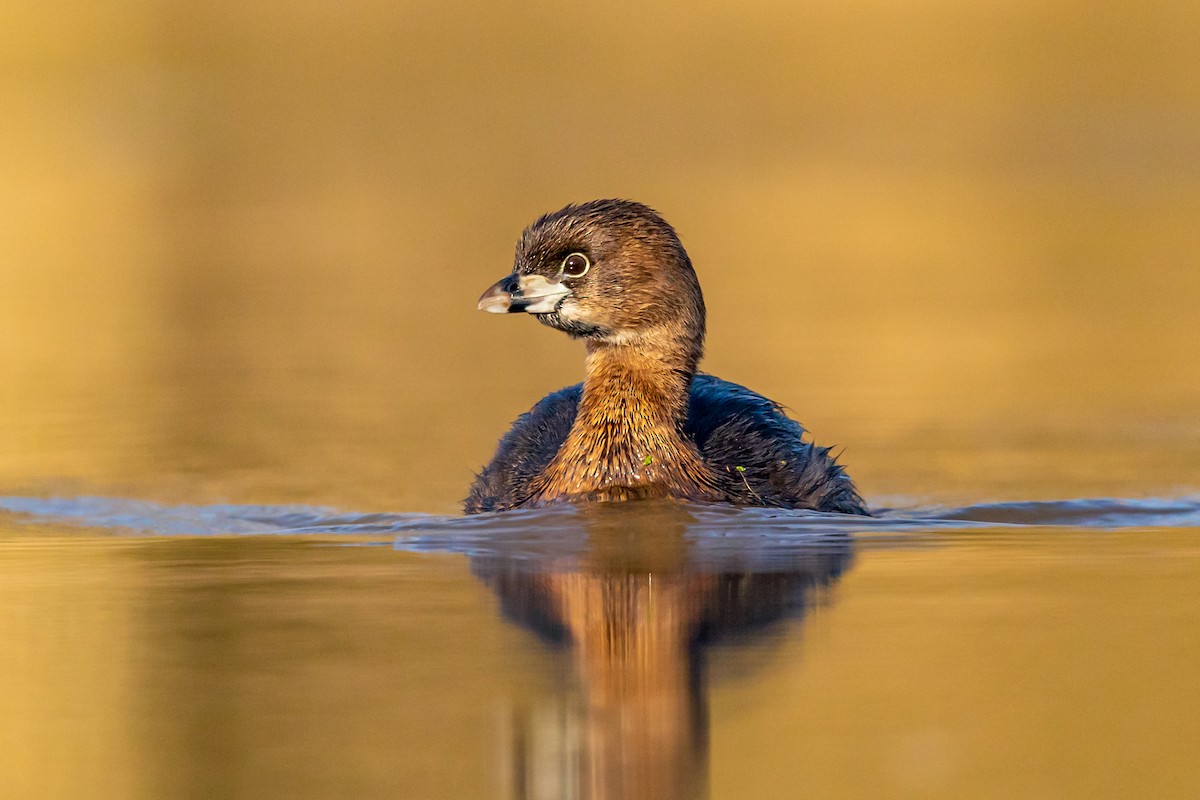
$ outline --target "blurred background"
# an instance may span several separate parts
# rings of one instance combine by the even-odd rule
[[[510,270],[514,239],[538,215],[571,202],[613,195],[650,203],[677,227],[696,264],[710,309],[707,369],[787,404],[821,443],[838,443],[865,496],[877,504],[1183,493],[1200,487],[1200,13],[1193,2],[817,2],[667,3],[181,2],[65,2],[0,6],[0,491],[10,494],[113,494],[182,502],[306,502],[365,510],[452,512],[508,423],[547,392],[581,379],[582,347],[526,318],[495,318],[473,310],[480,291]]]

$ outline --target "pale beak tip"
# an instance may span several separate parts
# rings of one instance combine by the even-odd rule
[[[498,284],[485,291],[478,301],[477,310],[499,314],[508,313],[512,305],[512,295]]]

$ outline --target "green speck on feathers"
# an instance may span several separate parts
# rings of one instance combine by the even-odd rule
[[[735,470],[739,472],[740,473],[744,473],[747,469],[743,466],[738,465],[740,466],[735,466]]]
[[[649,466],[652,462],[652,458],[650,455],[646,455],[643,460],[643,464]]]

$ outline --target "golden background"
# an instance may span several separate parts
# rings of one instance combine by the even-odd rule
[[[708,370],[785,402],[821,442],[841,444],[866,496],[962,499],[1157,493],[1197,486],[1200,384],[1200,13],[1192,3],[789,3],[719,4],[125,3],[4,6],[0,88],[0,373],[0,479],[14,491],[114,493],[176,500],[304,500],[362,509],[450,512],[508,422],[546,392],[580,379],[580,346],[523,318],[495,319],[473,311],[478,292],[508,270],[517,233],[540,213],[589,197],[626,196],[652,204],[677,226],[697,265],[710,309]]]

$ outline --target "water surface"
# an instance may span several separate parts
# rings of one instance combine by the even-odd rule
[[[455,518],[412,514],[358,514],[311,507],[171,506],[103,498],[0,498],[0,552],[6,758],[3,776],[18,796],[203,797],[764,797],[893,795],[930,797],[1083,796],[1148,792],[1157,797],[1189,797],[1200,778],[1192,752],[1200,730],[1194,666],[1200,653],[1200,501],[1097,501],[892,510],[873,518],[648,502]]]

